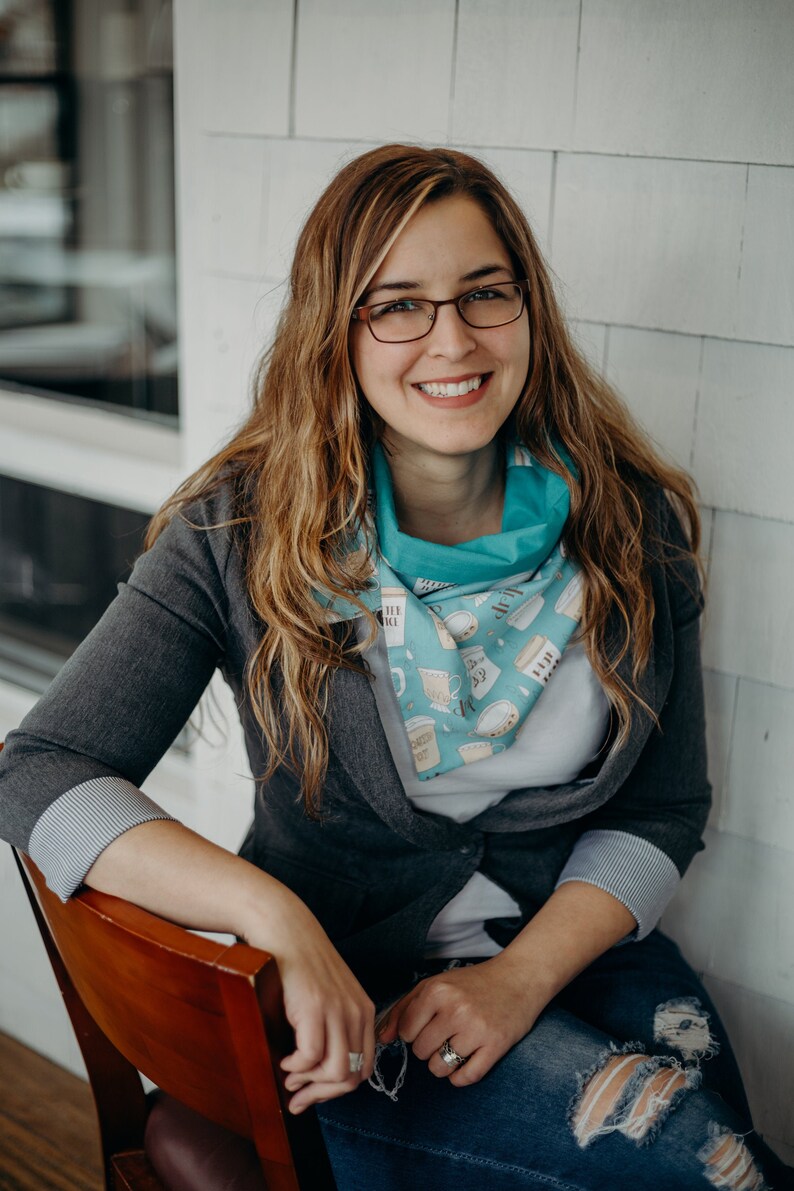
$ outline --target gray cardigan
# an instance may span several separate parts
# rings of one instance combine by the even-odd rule
[[[504,946],[549,897],[575,843],[584,832],[604,832],[664,854],[681,875],[698,849],[709,806],[699,642],[700,598],[694,566],[678,557],[684,538],[664,494],[647,485],[648,551],[655,605],[653,652],[638,692],[660,717],[658,726],[639,708],[624,748],[605,750],[600,767],[556,787],[519,789],[466,823],[416,809],[406,797],[384,735],[369,678],[339,669],[331,681],[328,717],[330,755],[319,823],[303,813],[297,777],[283,766],[266,785],[257,781],[254,820],[241,853],[295,890],[314,912],[351,967],[375,996],[421,966],[426,933],[436,915],[478,869],[511,894],[523,911],[520,920],[490,920],[485,929]],[[49,882],[75,888],[102,847],[134,822],[166,816],[137,791],[184,724],[218,665],[237,697],[253,774],[264,771],[263,743],[244,688],[244,667],[261,633],[245,590],[241,531],[216,526],[231,515],[230,491],[225,487],[175,520],[137,564],[111,607],[0,753],[0,835],[52,866]],[[79,841],[61,845],[69,814],[82,823]],[[615,617],[609,641],[620,641],[620,625]],[[617,669],[630,682],[630,656]]]

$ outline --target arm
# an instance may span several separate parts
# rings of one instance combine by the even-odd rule
[[[373,1046],[372,1005],[308,909],[282,884],[174,822],[138,789],[187,719],[214,670],[225,655],[228,618],[225,571],[230,544],[226,531],[194,529],[177,517],[140,561],[116,600],[0,754],[0,831],[35,858],[50,884],[64,899],[83,881],[186,925],[234,932],[275,954],[282,975],[288,1019],[296,1030],[296,1050],[284,1067],[305,1072],[325,1098],[347,1091],[370,1073]],[[348,1051],[364,1051],[364,1069],[351,1080]],[[223,520],[226,511],[206,507],[202,512],[207,525]]]
[[[299,1112],[312,1103],[347,1093],[371,1075],[374,1055],[374,1006],[311,912],[297,896],[275,878],[175,822],[148,822],[130,829],[103,850],[87,874],[85,884],[126,899],[168,919],[189,927],[232,933],[275,956],[283,988],[286,1015],[295,1032],[295,1051],[283,1061],[287,1089],[297,1093],[290,1102],[290,1111]],[[361,1072],[350,1074],[349,1052],[363,1052],[364,1062]]]
[[[706,772],[705,731],[699,646],[699,618],[701,603],[693,567],[682,564],[665,572],[657,614],[668,616],[672,625],[672,680],[658,720],[635,766],[613,798],[582,822],[586,828],[548,901],[501,954],[476,966],[445,972],[419,984],[392,1009],[378,1036],[385,1042],[399,1035],[411,1043],[418,1057],[429,1060],[432,1073],[448,1077],[451,1071],[435,1053],[447,1037],[460,1054],[473,1057],[449,1078],[460,1086],[480,1079],[505,1052],[530,1030],[545,1005],[593,960],[640,926],[642,935],[651,930],[697,848],[711,799]],[[683,541],[677,521],[671,516],[666,534],[674,557]]]

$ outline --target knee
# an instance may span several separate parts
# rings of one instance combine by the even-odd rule
[[[571,1124],[576,1141],[582,1147],[609,1133],[618,1132],[637,1142],[651,1139],[681,1095],[699,1084],[701,1074],[695,1069],[685,1068],[675,1059],[638,1053],[613,1054],[584,1081],[581,1094],[571,1111]]]

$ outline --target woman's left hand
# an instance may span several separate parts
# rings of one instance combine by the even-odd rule
[[[539,988],[535,989],[524,966],[511,963],[505,952],[475,965],[447,970],[423,980],[391,1007],[378,1032],[378,1040],[383,1043],[394,1041],[398,1036],[411,1045],[415,1057],[428,1061],[429,1070],[439,1078],[448,1078],[455,1086],[465,1086],[479,1081],[506,1052],[530,1031],[549,998]],[[440,1057],[439,1050],[447,1039],[456,1053],[468,1059],[464,1065],[453,1068]]]

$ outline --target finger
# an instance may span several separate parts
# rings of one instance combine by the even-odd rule
[[[315,1082],[307,1085],[293,1095],[288,1105],[289,1111],[294,1114],[298,1114],[312,1105],[347,1094],[359,1086],[359,1077],[356,1075],[345,1081],[337,1081]]]
[[[453,1075],[457,1075],[473,1060],[474,1054],[478,1053],[471,1044],[467,1047],[465,1039],[459,1035],[455,1035],[443,1041],[428,1057],[428,1068],[432,1074],[438,1078],[447,1078],[451,1079]],[[454,1064],[445,1060],[442,1056],[442,1050],[444,1042],[448,1042],[449,1046],[459,1055],[466,1060],[463,1064]]]
[[[280,1064],[283,1070],[291,1072],[309,1072],[321,1063],[325,1055],[326,1047],[325,1041],[326,1029],[325,1023],[321,1017],[313,1017],[297,1024],[295,1028],[295,1038],[296,1046],[294,1051],[283,1059]]]

